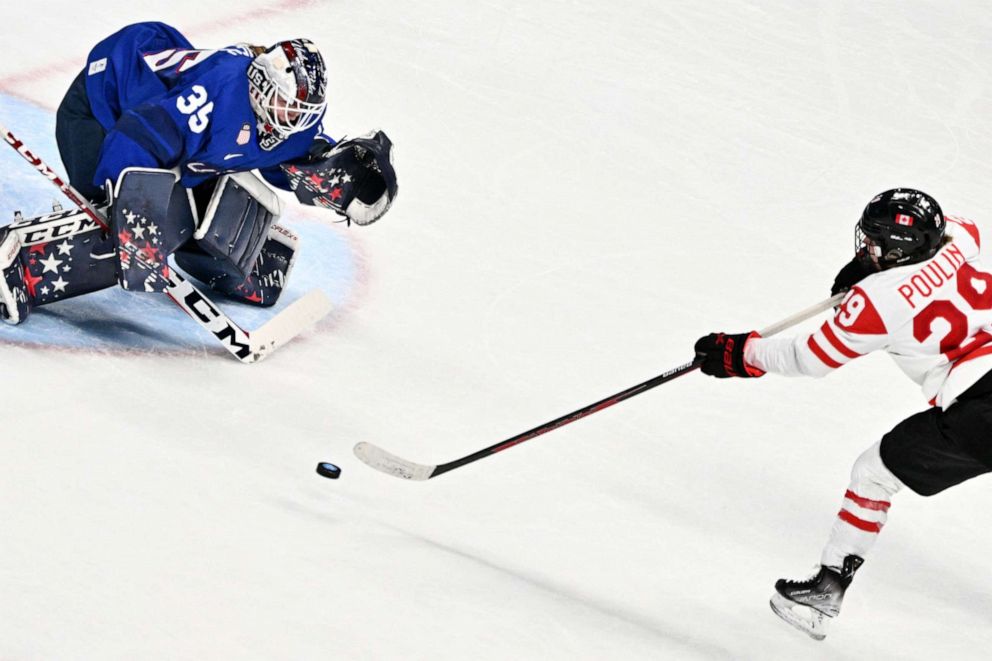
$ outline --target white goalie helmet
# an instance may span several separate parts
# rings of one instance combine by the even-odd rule
[[[265,130],[283,138],[310,128],[322,120],[326,107],[326,70],[324,60],[316,46],[308,39],[296,39],[278,43],[256,56],[248,67],[249,95],[252,108]]]

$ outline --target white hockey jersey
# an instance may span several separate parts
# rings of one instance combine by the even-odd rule
[[[948,223],[944,245],[934,257],[925,262],[893,268],[868,276],[848,293],[835,316],[810,335],[793,338],[754,338],[745,345],[745,359],[748,364],[768,372],[821,377],[856,358],[883,348],[910,378],[920,385],[930,403],[946,409],[966,390],[992,368],[992,267],[981,255],[981,235],[977,226],[969,220],[946,216]]]

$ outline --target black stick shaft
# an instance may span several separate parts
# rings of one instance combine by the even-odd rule
[[[504,450],[571,423],[670,381],[694,371],[700,367],[700,362],[690,362],[668,371],[651,379],[534,428],[454,461],[438,465],[430,475],[433,477]]]
[[[649,380],[539,426],[457,460],[436,466],[429,476],[433,477],[504,450],[566,425],[698,369],[702,363],[693,361],[663,373]],[[845,294],[839,293],[794,314],[759,331],[760,336],[769,337],[840,304]]]

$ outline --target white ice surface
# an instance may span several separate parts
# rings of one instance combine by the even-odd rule
[[[899,184],[927,189],[951,212],[989,221],[992,16],[985,2],[707,2],[433,1],[180,0],[164,3],[55,1],[5,3],[0,89],[52,112],[95,40],[136,19],[170,21],[202,47],[307,35],[322,46],[331,70],[329,133],[340,136],[382,126],[394,140],[401,193],[391,214],[373,227],[344,229],[360,267],[344,312],[260,365],[241,366],[218,350],[157,354],[0,346],[0,659],[986,659],[992,649],[992,497],[986,477],[928,499],[902,493],[828,640],[815,644],[774,618],[766,603],[776,577],[803,575],[816,561],[858,453],[926,402],[883,355],[866,358],[825,379],[720,382],[694,374],[494,457],[420,484],[372,472],[350,454],[354,442],[368,440],[411,460],[435,464],[465,455],[685,362],[696,337],[711,330],[745,330],[766,325],[824,297],[836,271],[851,255],[853,221],[872,194]],[[321,459],[344,468],[336,483],[313,473]],[[1,177],[34,177],[26,165]]]

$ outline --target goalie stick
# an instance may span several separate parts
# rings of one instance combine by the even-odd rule
[[[424,481],[520,444],[553,430],[573,422],[698,369],[701,363],[693,361],[665,372],[651,379],[496,444],[450,462],[436,465],[419,464],[394,455],[371,443],[363,442],[356,444],[353,451],[360,460],[375,469],[393,476],[412,481]],[[810,318],[838,304],[846,294],[841,293],[807,308],[760,331],[761,337],[769,337]]]
[[[260,328],[250,332],[243,329],[225,314],[202,292],[173,269],[167,268],[165,294],[221,343],[224,348],[243,363],[252,363],[260,361],[330,312],[332,303],[320,289],[311,291],[275,315]],[[0,124],[6,142],[78,207],[105,232],[110,230],[109,224],[101,212],[30,150],[8,129]],[[137,262],[145,261],[131,241],[120,246]]]

